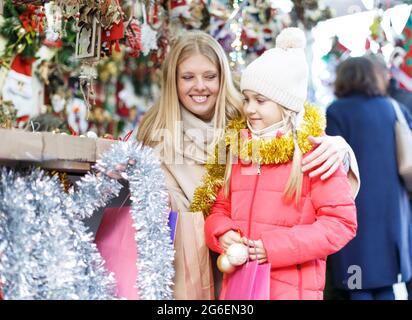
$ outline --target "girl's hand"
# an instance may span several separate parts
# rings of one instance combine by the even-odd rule
[[[302,171],[304,172],[309,171],[315,167],[321,165],[321,166],[309,174],[310,177],[314,177],[322,174],[321,180],[326,180],[337,170],[345,157],[348,153],[350,147],[346,141],[340,136],[330,136],[314,137],[310,136],[308,139],[314,146],[319,145],[311,154],[303,159],[302,164]]]
[[[229,246],[235,243],[241,243],[241,237],[239,233],[232,230],[230,230],[228,231],[219,237],[219,242],[221,249],[222,247],[225,252],[227,250]]]
[[[243,236],[242,241],[245,245],[249,247],[249,256],[250,260],[257,260],[259,265],[260,264],[267,262],[267,254],[265,249],[263,245],[263,241],[261,240],[250,240]]]
[[[100,176],[102,173],[105,174],[111,178],[119,180],[120,179],[127,179],[128,177],[125,171],[126,169],[126,165],[124,164],[117,164],[116,166],[116,170],[107,170],[107,168],[97,161],[95,167],[99,172],[98,172],[97,176]],[[128,164],[133,165],[137,162],[134,160],[130,160],[129,159]]]

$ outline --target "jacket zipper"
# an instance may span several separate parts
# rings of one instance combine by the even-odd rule
[[[251,204],[249,210],[249,215],[248,228],[248,232],[247,237],[250,238],[251,227],[252,211],[255,199],[256,192],[259,178],[261,170],[260,165],[259,163],[258,169],[258,173],[256,176],[255,182],[254,183],[254,187],[252,195],[252,199]]]
[[[303,299],[302,294],[302,277],[301,264],[299,264],[297,265],[298,277],[298,294],[299,300],[302,300]]]

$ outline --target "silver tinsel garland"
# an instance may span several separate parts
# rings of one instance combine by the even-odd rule
[[[133,142],[121,142],[98,161],[100,166],[113,169],[118,164],[127,164],[130,159],[137,162],[133,165],[127,165],[125,173],[129,182],[132,204],[131,213],[134,222],[133,226],[136,230],[135,236],[138,257],[137,265],[138,275],[136,281],[136,286],[140,299],[153,300],[169,300],[173,298],[172,288],[174,275],[174,250],[170,235],[170,229],[168,225],[169,208],[168,201],[168,193],[166,188],[164,175],[161,169],[159,160],[153,153],[152,149]]]
[[[20,174],[3,168],[0,173],[0,278],[1,288],[5,299],[51,299],[55,300],[68,299],[111,299],[115,297],[115,284],[113,274],[108,274],[103,265],[103,261],[93,241],[92,234],[88,232],[80,218],[80,212],[90,209],[88,204],[98,197],[108,200],[119,193],[121,186],[118,182],[106,177],[97,177],[89,173],[78,184],[83,199],[73,196],[73,190],[69,196],[63,190],[57,177],[50,177],[39,169],[34,169],[28,174]]]
[[[36,169],[25,175],[2,168],[0,175],[0,286],[5,299],[114,299],[115,284],[112,274],[108,274],[103,265],[104,263],[93,241],[91,234],[81,220],[86,217],[90,217],[97,208],[105,206],[112,197],[117,196],[122,186],[115,180],[103,175],[98,177],[90,172],[78,182],[76,190],[72,188],[67,195],[63,190],[57,178],[47,176],[41,169]],[[122,142],[114,145],[110,151],[103,155],[99,163],[109,170],[116,170],[117,164],[125,164],[132,158],[137,164],[127,166],[126,172],[130,185],[132,204],[132,216],[136,233],[135,237],[138,253],[136,287],[141,299],[172,299],[173,269],[174,252],[168,225],[168,198],[163,174],[158,160],[151,149],[132,142]]]

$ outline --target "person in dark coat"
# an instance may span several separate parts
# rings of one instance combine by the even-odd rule
[[[388,98],[372,62],[364,57],[347,59],[338,66],[335,87],[335,93],[338,99],[330,105],[327,111],[327,127],[326,131],[328,135],[342,135],[353,149],[358,161],[362,184],[356,202],[358,213],[358,227],[357,236],[343,249],[331,257],[331,272],[333,284],[336,288],[346,290],[351,298],[355,300],[378,299],[394,299],[393,285],[399,281],[406,282],[412,278],[412,224],[407,192],[398,174],[394,128],[396,116],[391,102]],[[401,108],[412,128],[412,117],[406,109]]]
[[[399,104],[403,105],[402,108],[406,107],[411,114],[412,110],[412,92],[405,90],[401,88],[399,83],[393,75],[403,62],[404,60],[405,51],[399,47],[394,50],[392,54],[390,62],[391,62],[391,68],[388,67],[382,55],[378,54],[379,55],[372,54],[367,56],[373,63],[377,71],[378,75],[379,82],[383,90],[388,93],[386,94],[396,100]],[[408,293],[408,299],[412,301],[412,279],[406,282],[406,286]],[[409,193],[409,201],[412,209],[412,193]]]
[[[390,81],[389,91],[389,95],[400,103],[401,103],[410,111],[408,112],[412,112],[412,92],[406,90],[401,88],[399,84],[396,80],[397,79],[392,78]]]

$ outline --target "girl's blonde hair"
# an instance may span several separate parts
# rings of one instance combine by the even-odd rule
[[[301,168],[302,152],[299,147],[297,133],[297,125],[296,121],[297,117],[297,113],[289,110],[281,106],[282,108],[283,118],[285,122],[285,128],[292,133],[294,144],[294,153],[292,163],[292,168],[283,194],[283,198],[286,202],[290,202],[294,199],[297,206],[301,197],[303,181],[303,174]],[[230,190],[230,181],[232,169],[232,163],[233,157],[230,153],[228,156],[228,161],[225,172],[224,185],[224,193],[226,198],[230,197],[229,196]]]
[[[212,37],[206,33],[201,31],[188,31],[177,38],[172,46],[170,51],[162,66],[161,93],[158,102],[146,113],[138,131],[137,139],[144,144],[153,147],[159,143],[159,133],[163,130],[173,138],[163,141],[165,151],[173,153],[176,149],[178,141],[182,141],[181,132],[176,128],[177,124],[181,119],[180,104],[177,92],[177,68],[183,61],[193,55],[200,54],[206,57],[218,68],[219,74],[219,88],[214,115],[213,123],[216,141],[222,137],[227,120],[235,119],[241,116],[241,96],[238,90],[234,86],[228,61],[225,52],[218,42]]]
[[[285,121],[287,125],[290,129],[292,133],[294,144],[294,153],[292,163],[292,167],[283,195],[284,200],[289,201],[294,199],[297,206],[301,198],[302,189],[303,181],[303,175],[301,166],[302,156],[302,152],[300,148],[298,143],[297,128],[297,113],[283,108],[284,115],[286,116]]]

